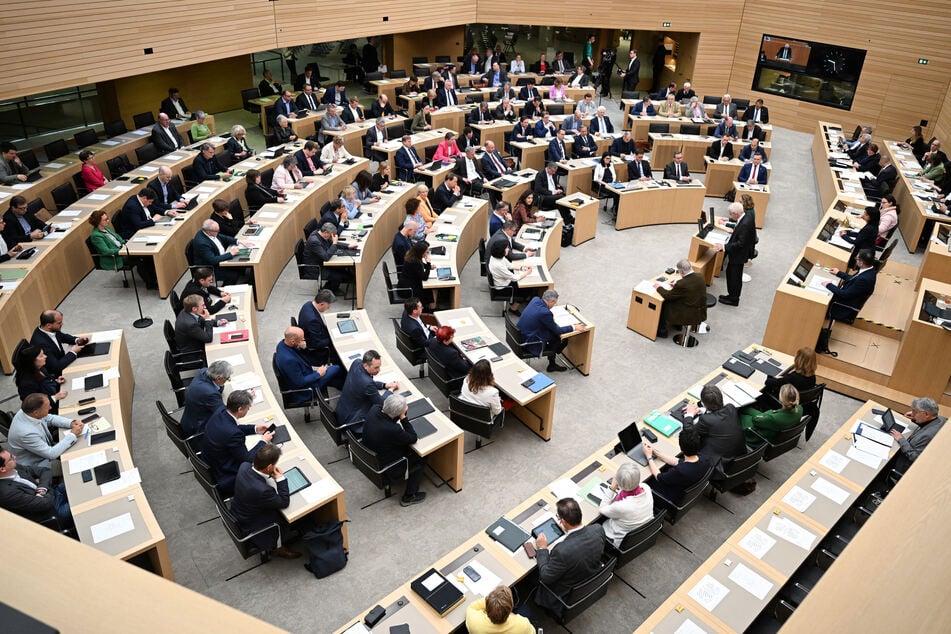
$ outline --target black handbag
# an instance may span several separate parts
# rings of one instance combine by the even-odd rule
[[[304,565],[306,569],[318,578],[324,578],[346,567],[348,555],[343,546],[342,520],[318,525],[302,536],[309,552],[310,562]]]

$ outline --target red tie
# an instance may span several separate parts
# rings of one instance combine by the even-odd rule
[[[751,176],[751,180],[756,181],[757,171],[758,167],[754,165],[753,170]]]

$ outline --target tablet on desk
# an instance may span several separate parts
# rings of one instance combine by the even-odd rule
[[[104,383],[104,378],[102,373],[94,375],[85,377],[84,382],[84,391],[89,391],[97,389],[103,387]]]
[[[546,521],[532,529],[532,536],[537,539],[540,535],[544,534],[546,537],[549,545],[552,544],[565,534],[554,518],[548,518]]]
[[[348,319],[337,323],[338,329],[341,334],[347,334],[356,332],[358,329],[354,319]]]
[[[293,494],[311,485],[311,483],[304,473],[297,467],[293,467],[283,472],[284,477],[287,479],[290,494]]]

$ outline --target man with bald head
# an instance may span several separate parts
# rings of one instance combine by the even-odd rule
[[[176,127],[170,125],[170,119],[167,113],[160,113],[158,117],[157,123],[153,126],[150,140],[163,155],[184,147],[184,142]]]
[[[332,364],[312,366],[303,353],[307,346],[303,329],[292,326],[284,330],[284,339],[277,344],[274,360],[277,368],[283,377],[290,390],[301,390],[288,396],[292,404],[302,404],[311,401],[318,392],[325,393],[328,385],[342,390],[345,376],[340,366]]]
[[[155,192],[155,199],[152,205],[153,210],[163,213],[165,215],[173,217],[179,215],[176,210],[185,208],[187,204],[180,190],[176,185],[172,183],[173,173],[171,169],[167,166],[160,166],[157,178],[149,184],[149,188]]]
[[[241,274],[236,268],[219,267],[220,263],[226,261],[234,259],[239,253],[239,247],[234,237],[219,233],[219,224],[213,220],[209,219],[203,222],[202,228],[196,235],[192,242],[193,254],[193,265],[213,267],[216,279],[220,285],[227,285],[236,283]]]

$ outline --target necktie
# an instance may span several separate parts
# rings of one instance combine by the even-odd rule
[[[494,153],[490,155],[496,167],[500,174],[502,174],[506,171],[503,165],[499,159],[497,153]]]
[[[639,169],[641,178],[645,177],[645,173],[644,170],[643,163],[641,160],[638,164]]]
[[[759,121],[760,111],[757,107],[754,112],[755,112],[753,120],[754,122],[758,122]]]
[[[754,165],[751,175],[751,180],[755,182],[756,182],[757,173],[758,167]]]
[[[307,94],[307,98],[310,109],[315,110],[316,110],[316,107],[313,99],[313,95],[311,94]]]
[[[565,158],[566,156],[566,151],[563,142],[559,142],[558,146],[559,145],[561,153],[561,158]]]
[[[681,170],[680,165],[679,163],[675,163],[676,169],[676,173],[677,179],[680,179],[681,175]]]
[[[307,161],[309,168],[310,171],[315,173],[316,172],[316,168],[313,162],[311,157],[307,157]]]

